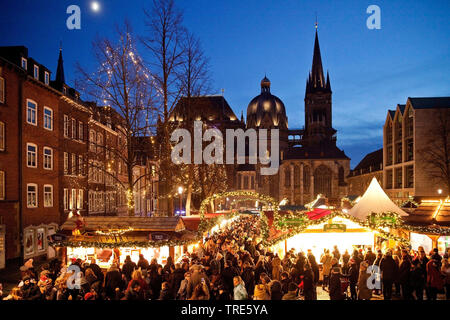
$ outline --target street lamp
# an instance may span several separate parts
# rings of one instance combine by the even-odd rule
[[[437,191],[440,196],[442,193],[442,189],[438,189]]]
[[[183,187],[181,186],[178,187],[179,201],[179,208],[180,214],[181,216],[182,204],[182,199]]]

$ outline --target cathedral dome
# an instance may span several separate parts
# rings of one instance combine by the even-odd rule
[[[270,80],[266,77],[264,77],[261,82],[261,94],[252,99],[247,108],[247,128],[272,128],[287,129],[288,123],[284,103],[277,97],[270,93]]]

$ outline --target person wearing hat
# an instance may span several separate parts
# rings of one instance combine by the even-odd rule
[[[353,301],[357,299],[357,293],[356,288],[358,280],[359,274],[359,269],[356,264],[355,260],[352,257],[349,261],[349,265],[348,272],[347,274],[349,279],[350,293],[350,297]]]
[[[36,284],[30,277],[31,276],[25,275],[22,279],[23,284],[21,288],[23,300],[37,300],[41,299],[41,292],[39,288]]]
[[[370,300],[372,296],[372,290],[368,288],[367,283],[368,280],[371,275],[367,271],[368,267],[368,263],[364,261],[360,264],[359,272],[358,285],[358,300]]]
[[[345,296],[342,294],[340,277],[341,279],[341,271],[339,267],[334,267],[331,271],[331,273],[329,285],[329,292],[330,300],[344,300]]]

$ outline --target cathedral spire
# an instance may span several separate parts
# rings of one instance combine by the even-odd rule
[[[60,84],[64,84],[65,82],[64,70],[63,66],[62,49],[61,45],[60,45],[58,62],[56,76],[55,81],[59,83]]]
[[[324,88],[325,84],[322,64],[318,35],[317,28],[316,30],[315,37],[314,50],[312,66],[311,72],[312,74],[312,84],[314,88]]]

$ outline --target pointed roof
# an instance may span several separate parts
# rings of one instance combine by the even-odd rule
[[[56,76],[55,81],[61,84],[65,83],[64,69],[63,67],[62,48],[60,48],[58,62]]]
[[[373,212],[378,213],[390,212],[394,212],[402,216],[408,216],[408,214],[391,201],[379,184],[376,178],[374,177],[366,191],[357,204],[353,208],[349,210],[348,214],[353,216],[361,221],[365,221],[368,216]]]
[[[329,79],[329,75],[327,71],[327,79],[325,79],[323,69],[320,48],[318,37],[318,32],[316,27],[315,38],[312,66],[310,73],[307,80],[306,91],[309,92],[313,92],[318,89],[326,90],[331,92],[331,85]]]

